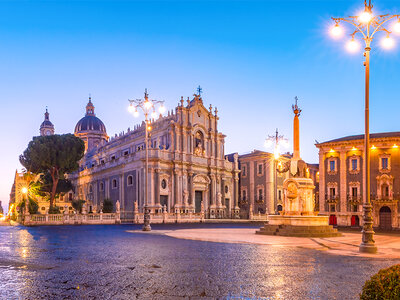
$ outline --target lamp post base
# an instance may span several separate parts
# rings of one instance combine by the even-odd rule
[[[142,231],[151,231],[150,220],[150,211],[146,205],[144,208],[144,223],[142,229]]]
[[[151,227],[150,224],[144,224],[142,228],[142,231],[151,231]]]
[[[376,244],[361,243],[359,247],[359,252],[361,253],[365,253],[376,254],[377,252],[377,247],[374,245]]]

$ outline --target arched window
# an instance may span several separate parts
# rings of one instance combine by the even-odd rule
[[[133,185],[133,176],[131,175],[130,174],[127,178],[127,185],[129,186]]]
[[[112,187],[113,189],[117,188],[117,181],[118,180],[114,179],[112,181]]]
[[[100,188],[99,186],[100,190],[100,191],[104,191],[104,183],[102,182],[100,182]]]
[[[92,185],[89,185],[89,193],[93,193],[93,190]]]

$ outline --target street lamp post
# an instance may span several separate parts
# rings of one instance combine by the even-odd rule
[[[159,110],[161,114],[165,112],[164,101],[155,100],[149,99],[147,90],[145,88],[144,99],[127,100],[130,101],[129,110],[135,117],[139,116],[138,108],[142,110],[144,114],[145,120],[145,184],[144,219],[144,223],[142,229],[144,231],[151,231],[150,220],[150,211],[148,207],[148,143],[149,131],[151,131],[151,128],[149,120],[149,113],[152,118],[156,118],[157,114],[155,109],[157,105],[160,105]]]
[[[369,119],[369,86],[370,58],[371,44],[376,33],[381,32],[386,33],[386,37],[382,38],[382,46],[385,48],[390,48],[394,46],[394,42],[390,36],[392,32],[384,27],[387,22],[393,19],[397,19],[397,22],[392,26],[395,32],[400,33],[400,15],[392,15],[388,14],[382,15],[375,15],[371,12],[373,7],[370,0],[368,2],[364,0],[364,11],[358,16],[350,16],[346,18],[332,18],[335,24],[330,33],[335,37],[339,37],[344,33],[340,26],[340,22],[345,22],[350,24],[356,28],[351,34],[351,39],[347,45],[349,51],[354,52],[358,50],[359,45],[355,38],[357,34],[361,35],[365,43],[365,50],[364,54],[365,60],[364,64],[365,68],[365,126],[364,149],[365,156],[364,163],[365,175],[364,182],[366,195],[365,195],[363,207],[363,218],[362,241],[359,247],[359,252],[372,253],[377,253],[377,248],[374,239],[372,212],[372,208],[370,196],[370,162]]]
[[[274,208],[276,214],[277,212],[277,175],[278,163],[280,156],[280,148],[282,144],[287,144],[287,139],[285,139],[283,135],[279,136],[278,131],[278,129],[276,129],[275,135],[269,135],[266,139],[266,145],[267,147],[271,145],[271,143],[274,147],[274,155],[273,159],[274,169]]]

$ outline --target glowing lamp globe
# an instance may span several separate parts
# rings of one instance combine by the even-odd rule
[[[133,113],[134,117],[139,117],[139,113],[136,108],[135,111]]]
[[[128,110],[130,113],[134,113],[136,109],[135,108],[131,103],[128,108]]]
[[[358,51],[360,47],[359,43],[355,40],[354,39],[350,40],[346,45],[346,48],[349,52],[354,53]]]
[[[343,31],[342,27],[338,24],[334,24],[336,25],[332,27],[330,31],[331,36],[334,38],[339,38],[343,35]]]
[[[146,101],[144,102],[144,106],[146,109],[150,109],[152,107],[152,103],[150,101]]]
[[[393,48],[395,43],[393,39],[389,36],[386,37],[381,40],[381,46],[386,49],[391,49]]]
[[[27,194],[28,190],[26,187],[23,187],[21,190],[21,191],[23,194]]]
[[[159,111],[162,115],[165,111],[166,110],[164,105],[161,105],[159,108]]]
[[[372,19],[372,14],[369,12],[367,11],[365,11],[361,13],[359,17],[360,22],[361,22],[365,24],[369,23]]]
[[[153,118],[156,118],[157,116],[157,114],[154,110],[151,114],[152,119]]]
[[[400,34],[400,18],[394,25],[393,27],[393,31],[397,33],[398,34]]]

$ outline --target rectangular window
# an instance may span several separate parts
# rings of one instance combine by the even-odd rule
[[[385,158],[381,158],[382,168],[383,170],[387,170],[388,168],[388,159],[387,157]]]
[[[336,171],[335,170],[335,160],[334,162],[333,160],[329,162],[329,170],[332,172]]]
[[[243,190],[242,195],[242,200],[246,200],[246,192],[247,191]]]
[[[358,188],[356,187],[352,187],[352,196],[355,197],[357,196],[358,192]]]
[[[259,196],[259,198],[258,196],[259,200],[262,200],[263,198],[263,193],[262,189],[260,189],[258,190],[259,194],[258,192]]]
[[[331,198],[334,198],[336,195],[336,189],[334,188],[330,188],[330,194]]]
[[[260,164],[258,166],[258,173],[260,176],[263,172],[263,166],[264,165]]]
[[[242,176],[246,176],[246,166],[242,166]]]
[[[358,169],[358,160],[356,159],[352,159],[351,162],[352,166],[352,170],[355,171]]]
[[[278,192],[278,199],[281,200],[282,200],[282,192],[280,189]]]

